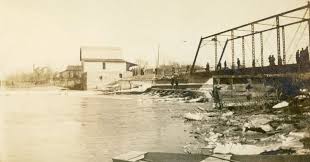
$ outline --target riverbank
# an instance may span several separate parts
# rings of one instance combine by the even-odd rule
[[[137,98],[138,107],[142,106],[146,109],[152,108],[152,112],[160,106],[166,107],[156,111],[166,117],[171,118],[171,122],[177,122],[184,121],[184,125],[180,128],[186,132],[182,138],[187,140],[177,141],[184,144],[183,151],[187,153],[220,154],[297,154],[310,154],[310,94],[306,91],[300,95],[282,102],[274,100],[270,102],[255,101],[245,102],[241,104],[226,104],[223,109],[217,109],[213,107],[213,103],[209,90],[179,89],[152,89],[138,95],[126,95],[127,101]],[[30,92],[29,89],[17,92],[11,91],[3,96],[15,96],[23,94],[25,95],[30,94],[34,97],[34,94],[49,94],[49,96],[59,95],[72,96],[85,98],[100,98],[105,102],[122,99],[124,95],[105,95],[100,91],[79,91],[63,90],[60,88],[51,87],[49,88],[36,88]],[[139,116],[139,112],[134,112],[135,116]],[[132,110],[134,107],[125,105]],[[147,120],[142,115],[140,119]],[[167,129],[173,135],[174,133]],[[151,150],[142,150],[145,151],[153,151]]]
[[[184,119],[191,124],[191,137],[195,139],[195,142],[187,144],[184,148],[185,152],[189,153],[222,154],[234,154],[238,155],[261,154],[310,154],[310,142],[310,100],[309,95],[300,95],[288,101],[284,101],[277,104],[276,101],[258,106],[259,105],[241,106],[233,106],[224,108],[220,110],[209,107],[200,107],[198,112],[192,112],[184,114]]]
[[[215,108],[210,94],[210,90],[187,89],[183,90],[177,89],[161,89],[153,88],[142,94],[144,95],[153,96],[159,101],[166,102],[177,102],[190,103],[201,102],[202,104],[193,106],[188,104],[188,113],[183,114],[183,116],[176,116],[184,119],[185,123],[189,124],[191,128],[189,132],[191,137],[196,140],[187,143],[184,147],[184,152],[189,153],[218,154],[232,154],[241,155],[260,154],[264,155],[275,154],[310,154],[310,118],[310,93],[306,91],[301,91],[300,95],[287,99],[287,101],[282,101],[272,98],[261,98],[261,100],[254,100],[230,103],[225,103],[222,109]]]

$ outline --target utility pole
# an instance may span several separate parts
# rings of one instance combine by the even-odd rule
[[[157,53],[158,51],[157,56],[157,62],[156,65],[157,63],[156,67],[159,68],[159,55],[160,57],[159,53],[160,45],[158,42],[158,49]]]

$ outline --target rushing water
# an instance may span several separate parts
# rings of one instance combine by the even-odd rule
[[[168,102],[159,102],[147,96],[105,96],[90,94],[86,92],[42,91],[2,91],[0,95],[1,123],[0,142],[1,160],[7,162],[53,162],[57,161],[72,162],[110,162],[112,157],[132,150],[149,151],[183,152],[182,146],[189,140],[189,136],[185,130],[188,126],[184,124],[183,119],[172,117],[177,114],[183,114],[188,108],[191,105],[187,104]]]

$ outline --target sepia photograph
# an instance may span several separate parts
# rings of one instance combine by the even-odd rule
[[[310,1],[306,0],[0,0],[0,162],[310,162],[310,60],[309,56],[310,38]]]

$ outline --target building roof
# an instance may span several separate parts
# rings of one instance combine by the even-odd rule
[[[129,62],[125,61],[122,56],[122,53],[121,48],[117,47],[81,47],[80,50],[80,60],[86,62],[116,62],[123,63],[125,62],[129,67],[134,66],[136,66],[136,64]]]
[[[80,60],[86,61],[103,60],[119,60],[123,59],[122,52],[121,48],[117,47],[81,47],[80,50]]]
[[[117,63],[115,62],[122,63],[126,63],[130,66],[128,67],[134,66],[138,65],[137,64],[126,61],[122,59],[83,59],[84,62],[112,62]]]
[[[85,62],[127,62],[125,60],[121,59],[103,59],[89,58],[83,58],[85,59],[81,59]]]
[[[130,67],[137,66],[137,64],[129,62],[126,62],[129,68]]]

